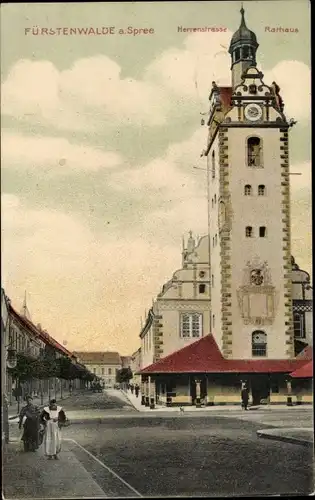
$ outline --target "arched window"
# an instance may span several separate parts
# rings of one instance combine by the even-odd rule
[[[262,226],[260,227],[259,228],[259,236],[262,237],[266,237],[266,227]]]
[[[212,273],[212,281],[211,279],[212,283],[212,288],[214,285],[214,276]]]
[[[247,165],[251,167],[262,167],[262,142],[260,138],[256,137],[250,137],[247,141]]]
[[[252,189],[251,185],[245,185],[244,190],[244,195],[246,196],[250,196],[252,193]]]
[[[235,51],[235,62],[237,62],[240,58],[240,50],[238,47]]]
[[[253,235],[253,228],[251,226],[247,226],[245,230],[245,233],[246,237],[252,237]]]
[[[215,315],[213,315],[212,318],[212,326],[214,329],[215,325]]]
[[[214,199],[212,197],[212,209],[214,206]]]
[[[215,234],[215,247],[217,244],[217,234]]]
[[[249,57],[249,48],[248,46],[244,46],[242,49],[242,58],[244,59],[248,59]]]
[[[216,178],[215,177],[215,153],[213,150],[212,155],[212,179]]]
[[[216,205],[217,199],[217,197],[215,193],[214,198],[214,202]]]
[[[257,356],[264,357],[267,355],[267,336],[265,332],[260,330],[257,330],[252,333],[252,356],[255,357]]]

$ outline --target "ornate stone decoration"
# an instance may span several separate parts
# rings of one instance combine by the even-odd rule
[[[238,301],[241,315],[245,324],[251,324],[257,326],[271,325],[274,322],[277,305],[277,293],[275,288],[272,284],[270,272],[267,261],[261,262],[257,256],[251,262],[247,262],[246,268],[244,270],[243,285],[238,288],[237,293]]]

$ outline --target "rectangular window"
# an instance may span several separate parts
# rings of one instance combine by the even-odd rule
[[[102,375],[104,375],[104,368],[100,369],[102,370]]]
[[[206,285],[204,284],[199,284],[199,292],[200,294],[204,294],[206,290]]]
[[[112,369],[110,368],[108,368],[108,375],[111,375],[112,373]]]
[[[198,338],[202,336],[202,314],[198,313],[185,313],[181,315],[181,338]]]
[[[266,227],[260,227],[259,230],[259,236],[261,237],[265,237],[266,235]]]
[[[304,330],[304,319],[302,314],[295,313],[293,317],[294,327],[294,336],[297,338],[303,338],[305,337]]]
[[[93,368],[93,373],[96,374],[96,368]]]

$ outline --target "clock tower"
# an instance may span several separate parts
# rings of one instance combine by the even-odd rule
[[[225,357],[233,359],[286,359],[294,357],[294,343],[292,314],[289,167],[289,130],[292,124],[286,118],[279,87],[275,82],[268,84],[263,81],[264,75],[256,66],[257,37],[246,25],[244,9],[241,8],[241,25],[232,38],[229,50],[231,57],[231,87],[219,87],[213,81],[210,95],[209,128],[208,141],[205,154],[209,171],[211,271],[211,330]]]

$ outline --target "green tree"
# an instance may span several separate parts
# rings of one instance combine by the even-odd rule
[[[119,369],[116,375],[116,381],[119,383],[127,382],[127,383],[133,378],[133,374],[130,368],[130,367],[126,368]]]

